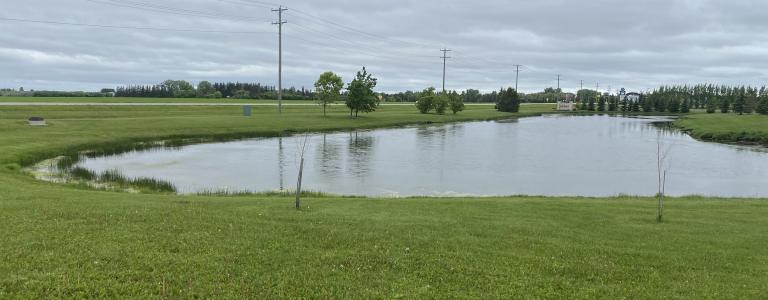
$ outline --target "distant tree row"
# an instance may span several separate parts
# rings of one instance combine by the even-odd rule
[[[200,82],[196,88],[189,82],[182,80],[167,80],[159,84],[153,85],[130,85],[118,87],[114,90],[114,95],[118,97],[173,98],[224,98],[251,99],[277,99],[277,89],[272,86],[268,86],[257,83],[235,83],[231,82],[223,83],[211,83],[207,81]],[[310,100],[315,98],[314,92],[303,88],[299,89],[293,87],[283,90],[283,99],[290,100]]]
[[[579,109],[589,111],[628,112],[642,112],[687,113],[694,109],[703,109],[710,113],[720,112],[725,113],[733,112],[741,114],[747,114],[755,112],[762,114],[768,114],[768,90],[764,87],[759,88],[744,86],[736,87],[708,85],[698,85],[694,86],[662,86],[649,93],[641,94],[637,101],[626,99],[622,100],[616,95],[606,95],[600,96],[596,93],[579,93]]]
[[[709,113],[713,113],[717,112],[726,113],[733,112],[741,114],[757,112],[763,114],[768,114],[768,90],[765,86],[761,87],[741,86],[732,86],[705,84],[690,86],[663,86],[655,90],[647,96],[653,101],[660,102],[667,102],[680,103],[681,107],[686,106],[692,109],[704,109]]]
[[[456,92],[457,96],[461,98],[462,102],[467,103],[496,103],[499,99],[499,91],[493,91],[489,93],[483,93],[475,89],[468,89],[464,91]],[[415,102],[419,99],[419,95],[424,92],[412,91],[407,91],[405,92],[391,93],[382,95],[385,102]]]

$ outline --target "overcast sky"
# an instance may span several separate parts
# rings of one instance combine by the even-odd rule
[[[284,86],[310,87],[320,73],[329,70],[339,73],[347,83],[363,65],[379,79],[379,91],[420,90],[429,86],[440,87],[442,75],[441,47],[452,49],[447,68],[447,88],[492,90],[515,84],[514,64],[522,64],[519,86],[524,93],[557,86],[557,73],[562,75],[561,88],[575,91],[583,79],[585,88],[594,88],[598,81],[602,91],[624,87],[632,91],[642,91],[662,84],[713,83],[762,85],[768,83],[768,0],[667,0],[623,1],[597,0],[490,0],[482,1],[448,0],[435,1],[415,0],[366,1],[356,0],[286,0],[282,2],[235,0],[2,0],[1,18],[111,26],[192,30],[178,31],[92,27],[0,20],[0,88],[92,90],[126,84],[153,84],[168,79],[255,82],[277,84],[277,26],[270,25],[277,15],[269,10],[280,3],[288,7],[284,29]]]

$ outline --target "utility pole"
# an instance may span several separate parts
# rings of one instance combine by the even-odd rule
[[[557,88],[559,91],[560,87],[560,82],[561,76],[559,73],[557,76]]]
[[[580,80],[580,90],[584,89],[583,88],[583,80]]]
[[[516,73],[515,86],[515,91],[518,91],[519,72],[519,70],[522,65],[516,64],[514,65],[516,68]]]
[[[444,49],[439,50],[443,52],[443,56],[440,57],[443,59],[443,77],[442,88],[444,94],[446,91],[445,87],[446,73],[446,62],[448,58],[452,58],[448,56],[447,57],[447,53],[453,51],[446,48],[442,48]]]
[[[284,21],[282,17],[284,11],[287,11],[288,9],[281,6],[277,9],[272,9],[272,11],[278,13],[278,21],[271,24],[278,25],[279,31],[279,51],[278,84],[278,109],[279,113],[282,113],[282,91],[283,93],[282,84],[282,26],[288,22]]]

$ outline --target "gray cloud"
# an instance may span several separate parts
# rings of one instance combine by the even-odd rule
[[[588,88],[595,86],[643,90],[665,84],[708,82],[735,84],[765,84],[768,80],[768,25],[762,12],[768,11],[768,1],[667,0],[625,1],[598,0],[584,1],[547,0],[533,1],[418,1],[404,0],[382,1],[336,0],[316,1],[284,0],[287,7],[284,47],[284,80],[288,86],[309,87],[320,72],[332,70],[349,80],[362,65],[378,77],[381,91],[417,90],[440,84],[442,67],[439,49],[445,46],[454,50],[448,66],[448,87],[452,89],[476,88],[489,91],[514,84],[513,64],[523,64],[519,88],[524,91],[536,91],[556,85],[556,74],[562,74],[562,87],[569,91],[578,88],[581,79]],[[11,18],[121,26],[229,31],[233,33],[215,33],[81,27],[62,25],[0,21],[0,87],[23,87],[41,89],[90,90],[122,84],[148,84],[170,79],[276,83],[277,37],[269,2],[248,0],[187,1],[177,0],[113,0],[119,4],[139,3],[140,9],[104,4],[109,1],[4,0],[0,18]],[[158,7],[173,7],[176,14],[151,11]]]

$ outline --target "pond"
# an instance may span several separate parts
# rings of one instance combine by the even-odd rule
[[[570,196],[655,195],[657,190],[657,151],[659,144],[666,154],[667,195],[741,196],[745,197],[768,196],[768,152],[763,148],[700,142],[683,133],[655,124],[671,121],[660,117],[632,118],[608,116],[578,116],[552,115],[508,121],[475,122],[334,133],[318,133],[310,136],[306,152],[303,189],[337,194],[396,197],[409,196],[458,196],[531,195]],[[266,138],[130,152],[118,155],[85,159],[78,164],[97,173],[115,169],[129,177],[151,177],[172,182],[180,193],[223,191],[269,191],[295,188],[302,136]]]

